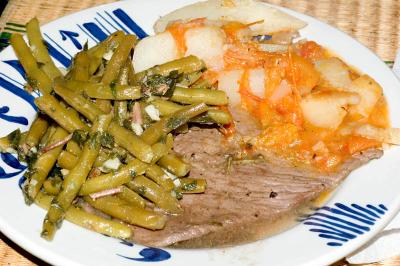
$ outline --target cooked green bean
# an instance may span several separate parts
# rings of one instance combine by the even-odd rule
[[[56,82],[57,85],[69,88],[71,90],[84,92],[88,96],[92,98],[102,99],[119,100],[139,99],[141,96],[140,86],[123,85],[118,84],[106,85],[101,83],[87,82],[80,81],[74,80],[65,80],[57,79]]]
[[[130,224],[137,225],[146,228],[154,230],[161,229],[165,226],[166,221],[166,217],[153,211],[147,210],[129,203],[115,196],[107,196],[99,198],[95,200],[91,199],[88,195],[83,198],[91,205],[95,208],[100,210],[105,213],[111,216],[119,219]]]
[[[24,142],[28,145],[29,148],[35,147],[39,144],[40,140],[46,132],[46,131],[48,127],[48,121],[43,118],[42,116],[38,116],[33,122],[28,132]]]
[[[79,158],[75,155],[67,151],[62,151],[58,158],[57,162],[60,167],[69,170],[74,168],[77,163]]]
[[[95,105],[104,113],[110,113],[112,109],[112,105],[110,101],[108,100],[101,99],[97,99],[95,102]]]
[[[117,221],[103,218],[94,214],[89,213],[82,210],[76,207],[72,206],[65,212],[65,219],[77,225],[90,230],[106,235],[117,238],[126,239],[130,238],[132,234],[132,229],[127,225]],[[35,203],[44,209],[48,210],[54,197],[46,195],[40,192],[35,200]]]
[[[128,118],[128,105],[127,101],[114,101],[114,116],[117,122],[120,126],[123,126],[124,121]]]
[[[190,165],[184,162],[176,155],[172,153],[169,154],[164,156],[158,161],[158,164],[162,167],[163,167],[175,175],[179,177],[185,176],[190,170]]]
[[[57,128],[55,125],[50,125],[46,131],[44,135],[41,139],[39,145],[39,149],[40,149],[48,145],[50,139],[55,132]]]
[[[153,156],[153,152],[150,145],[146,144],[142,139],[138,137],[131,131],[120,126],[117,122],[113,121],[108,128],[108,132],[113,136],[116,143],[127,150],[139,159],[143,161],[148,163],[152,161]],[[54,89],[56,93],[61,96],[64,100],[72,106],[79,112],[87,118],[93,122],[97,117],[103,113],[98,107],[89,100],[82,96],[81,94],[65,88],[56,82]]]
[[[180,184],[181,182],[180,188],[182,193],[204,193],[206,188],[207,184],[205,179],[183,178],[180,178]]]
[[[143,132],[141,136],[144,141],[149,144],[153,144],[159,140],[163,136],[164,136],[173,130],[186,123],[192,118],[198,115],[207,111],[208,107],[203,103],[195,104],[186,106],[169,116],[164,117],[159,121],[153,124]]]
[[[170,149],[165,143],[164,143],[159,142],[152,145],[152,149],[154,153],[154,156],[152,161],[153,163],[157,162],[160,158],[169,153]]]
[[[121,101],[115,100],[114,103],[114,116],[119,125],[122,126],[125,119],[127,119],[128,115],[128,105],[127,101]],[[129,64],[132,65],[132,62],[130,57],[128,57],[123,68],[121,70],[119,74],[118,80],[118,84],[115,86],[122,85],[128,85],[129,83],[129,74],[130,70],[129,68]],[[139,96],[140,98],[140,87],[138,91]]]
[[[185,106],[169,101],[160,99],[156,99],[150,102],[152,103],[149,104],[153,104],[159,111],[161,116],[165,116],[170,115],[182,109]]]
[[[60,70],[56,67],[49,54],[47,48],[44,43],[37,18],[32,18],[26,25],[26,29],[29,42],[33,56],[35,57],[38,63],[42,64],[41,69],[52,79],[61,76]]]
[[[193,118],[190,122],[199,123],[213,124],[215,123],[223,125],[230,124],[232,121],[232,116],[227,112],[223,110],[216,109],[212,109],[210,108],[207,112],[198,116]]]
[[[120,44],[122,40],[125,35],[123,31],[117,31],[109,36],[108,38],[97,45],[91,48],[87,51],[91,59],[90,61],[89,74],[92,75],[96,72],[101,64],[102,64],[103,58],[107,53],[111,53]]]
[[[130,203],[142,208],[145,208],[146,204],[146,200],[143,198],[138,194],[127,187],[126,186],[122,186],[122,188],[121,192],[118,193],[117,196],[118,197],[124,200],[129,203]]]
[[[77,195],[82,185],[85,181],[100,150],[100,139],[102,134],[110,124],[112,116],[110,115],[102,115],[97,119],[96,119],[91,129],[89,138],[85,143],[77,164],[75,166],[64,179],[61,192],[53,200],[50,207],[43,224],[42,237],[48,240],[53,239],[55,232],[61,223],[66,212]]]
[[[203,73],[200,71],[197,71],[183,75],[182,81],[179,82],[179,86],[189,87],[190,86],[194,83],[201,77]]]
[[[35,102],[39,109],[45,113],[58,123],[61,126],[66,130],[71,133],[78,129],[88,130],[89,128],[85,123],[73,116],[71,116],[70,112],[58,102],[54,96],[47,94],[42,96],[35,99]]]
[[[119,170],[88,179],[82,186],[79,193],[81,195],[87,195],[109,189],[117,187],[130,181],[134,177],[144,173],[147,165],[136,159],[131,161],[126,165],[122,167]]]
[[[88,81],[89,79],[89,72],[90,60],[89,56],[86,51],[82,51],[78,53],[77,54],[74,59],[73,62],[71,69],[68,75],[71,79],[79,81]]]
[[[102,79],[102,83],[108,85],[114,82],[116,82],[121,67],[126,61],[129,55],[131,50],[134,46],[136,44],[137,38],[136,36],[132,35],[128,35],[124,37],[124,38],[113,54],[105,69],[104,75],[103,75]]]
[[[151,179],[166,190],[166,191],[170,191],[174,189],[176,187],[175,186],[171,178],[165,174],[165,172],[158,165],[152,164],[153,165],[149,165],[146,171],[145,175]]]
[[[150,146],[139,137],[137,136],[131,131],[118,125],[118,122],[113,121],[108,129],[108,133],[110,133],[114,138],[116,143],[127,150],[136,157],[140,160],[144,162],[149,163],[152,161],[154,154]]]
[[[157,74],[165,76],[171,73],[169,72],[176,71],[179,73],[190,73],[204,70],[206,68],[204,62],[200,59],[192,55],[178,59],[159,65],[153,67],[149,69],[135,74],[135,80],[142,81],[145,77],[145,76]]]
[[[207,123],[228,124],[232,122],[232,118],[230,114],[226,111],[218,109],[211,107],[207,112],[202,114],[199,116],[195,117],[190,120],[192,122],[203,123]],[[167,116],[172,114],[177,111],[182,109],[185,106],[169,101],[160,99],[156,99],[151,102],[159,111],[162,116]]]
[[[227,96],[225,92],[221,90],[216,90],[197,88],[190,88],[176,87],[171,98],[172,101],[181,103],[186,104],[201,103],[205,103],[209,105],[224,105],[228,104],[228,100]]]
[[[47,194],[52,195],[56,195],[60,192],[62,183],[62,179],[60,178],[50,178],[44,181],[46,182],[43,183],[43,187]]]
[[[10,42],[18,58],[26,73],[29,85],[32,86],[33,89],[38,90],[43,94],[51,93],[52,89],[52,82],[50,78],[39,68],[37,63],[31,51],[25,42],[20,34],[15,34],[15,33],[11,35]]]
[[[69,152],[76,156],[79,156],[80,155],[82,150],[81,149],[78,143],[77,144],[74,140],[70,140],[67,144],[65,149]]]
[[[133,180],[127,183],[128,187],[133,190],[140,195],[148,199],[156,204],[157,206],[166,211],[173,214],[177,214],[182,213],[182,209],[179,205],[178,200],[172,196],[169,192],[165,190],[160,186],[151,180],[145,177],[140,175],[141,176],[136,176]]]
[[[64,87],[61,82],[57,82],[60,80],[56,80],[54,84],[54,91],[60,96],[70,105],[76,110],[91,121],[93,121],[100,115],[104,113],[92,102],[86,98],[80,93],[69,89]]]
[[[63,145],[61,145],[40,155],[35,162],[32,167],[31,175],[28,179],[26,187],[24,189],[26,197],[28,203],[32,202],[35,198],[40,190],[48,174],[56,162],[57,159],[62,150]],[[55,143],[65,138],[68,134],[62,127],[58,127],[55,132],[50,138],[49,143]]]

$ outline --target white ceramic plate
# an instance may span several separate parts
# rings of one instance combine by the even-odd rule
[[[0,221],[0,230],[11,239],[33,254],[50,263],[60,265],[137,265],[159,263],[166,265],[257,265],[324,265],[340,259],[355,250],[381,230],[396,214],[400,206],[400,179],[397,175],[400,171],[400,147],[395,147],[385,152],[383,158],[371,162],[351,174],[327,204],[328,208],[317,211],[312,217],[286,232],[264,240],[231,248],[186,250],[170,249],[154,249],[127,243],[82,229],[65,221],[52,243],[40,238],[41,225],[45,212],[36,206],[26,207],[18,185],[23,167],[10,154],[2,154],[0,165],[0,200],[1,204]],[[151,0],[145,1],[135,0],[114,3],[85,10],[62,18],[41,27],[55,62],[60,66],[68,66],[71,56],[78,52],[86,41],[93,45],[118,28],[130,33],[137,33],[141,38],[147,33],[152,33],[152,25],[159,16],[193,1],[189,0],[177,0],[173,1]],[[392,122],[393,126],[400,127],[400,83],[386,65],[369,50],[347,35],[313,18],[280,7],[280,9],[309,23],[307,27],[301,31],[302,36],[316,41],[339,55],[348,63],[377,80],[382,86],[389,103]],[[4,135],[19,127],[25,130],[34,117],[35,111],[32,104],[32,97],[23,91],[24,78],[11,48],[7,48],[0,55],[0,136]]]

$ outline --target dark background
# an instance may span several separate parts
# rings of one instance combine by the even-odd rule
[[[0,16],[5,6],[7,5],[8,1],[9,0],[0,0]]]

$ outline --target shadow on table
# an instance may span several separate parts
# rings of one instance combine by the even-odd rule
[[[19,254],[34,264],[42,266],[49,266],[51,265],[47,263],[36,257],[25,250],[16,244],[8,238],[2,233],[0,231],[0,240],[2,241],[11,248]]]

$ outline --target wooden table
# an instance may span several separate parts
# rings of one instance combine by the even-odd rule
[[[313,16],[338,28],[351,35],[375,52],[385,61],[393,61],[396,53],[396,50],[400,48],[400,1],[394,0],[277,0],[266,0],[266,2],[281,5],[306,14]],[[9,0],[9,3],[5,9],[0,19],[0,31],[8,31],[14,27],[8,23],[25,24],[32,16],[37,16],[41,23],[45,23],[70,13],[93,6],[106,3],[114,2],[114,0]],[[25,251],[2,234],[0,232],[0,265],[17,265],[21,266],[30,265],[45,265],[47,264]],[[369,265],[400,265],[400,257],[395,257],[384,261]],[[334,265],[339,266],[350,265],[343,260]]]

